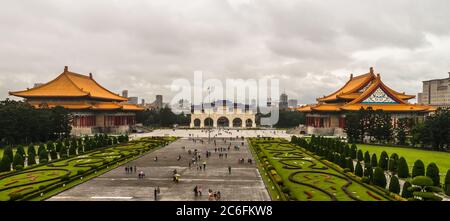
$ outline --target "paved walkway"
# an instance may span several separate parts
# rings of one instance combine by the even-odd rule
[[[293,134],[289,134],[284,130],[262,129],[257,130],[253,129],[238,130],[236,129],[212,129],[210,135],[208,130],[196,129],[159,129],[149,133],[132,134],[130,137],[133,138],[145,137],[162,136],[171,136],[187,138],[192,138],[190,137],[199,138],[208,138],[209,136],[212,138],[235,138],[236,136],[240,137],[244,136],[245,138],[254,137],[275,137],[284,138],[290,140],[292,135]]]
[[[261,201],[270,200],[269,196],[255,164],[248,164],[247,160],[252,157],[246,142],[239,150],[234,150],[234,145],[241,146],[242,140],[237,140],[224,142],[222,138],[215,138],[218,147],[227,147],[231,141],[232,146],[226,158],[219,158],[219,154],[214,151],[214,143],[208,144],[207,138],[203,138],[204,144],[186,138],[182,138],[166,147],[148,154],[89,181],[66,191],[49,199],[51,201],[79,200],[86,201],[97,200],[106,201],[117,200],[150,201],[154,200],[154,189],[159,185],[161,193],[158,200],[169,201],[185,200],[190,201],[198,200],[203,201],[208,200],[208,189],[221,192],[221,200],[228,201]],[[213,153],[206,161],[206,171],[198,170],[195,166],[189,167],[189,162],[193,157],[187,153],[189,149],[198,149],[201,154],[201,164],[205,159],[205,153],[207,149]],[[129,174],[125,173],[125,166],[136,166],[138,172],[143,171],[146,175],[144,179],[138,179],[138,173]],[[195,198],[193,190],[196,185],[201,186],[204,195],[200,197]],[[172,176],[174,168],[181,176],[181,182],[173,183]],[[246,159],[244,164],[237,163],[240,158]],[[228,174],[228,165],[232,166],[232,174]],[[155,156],[159,157],[158,162],[154,161]],[[181,161],[176,159],[181,154]]]

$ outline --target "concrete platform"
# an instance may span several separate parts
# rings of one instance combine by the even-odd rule
[[[207,138],[203,138],[203,144],[198,140],[195,144],[190,138],[183,138],[165,147],[151,153],[91,180],[48,199],[50,201],[93,201],[97,200],[104,201],[154,201],[154,190],[158,185],[161,193],[157,200],[168,201],[208,201],[208,189],[221,192],[221,201],[262,201],[271,200],[260,176],[246,142],[239,150],[234,150],[234,145],[241,145],[242,139],[232,141],[228,138],[225,144],[224,138],[215,138],[218,147],[228,147],[230,141],[232,145],[227,158],[219,158],[219,153],[214,151],[214,143],[208,144]],[[201,163],[206,160],[206,171],[199,170],[193,165],[189,169],[189,162],[193,157],[187,153],[189,149],[198,149],[201,154]],[[144,179],[138,179],[138,173],[125,173],[125,166],[136,166],[138,172],[143,171],[146,175]],[[173,182],[172,177],[175,168],[182,177],[179,183]],[[193,190],[196,185],[201,186],[203,195],[195,198]],[[212,151],[212,155],[207,159],[205,156],[206,150]],[[228,166],[232,166],[232,174],[228,175]],[[237,161],[241,158],[246,159],[243,165]],[[253,164],[246,163],[249,158],[253,160]],[[159,157],[158,162],[154,161],[155,156]],[[176,159],[181,154],[181,161]]]

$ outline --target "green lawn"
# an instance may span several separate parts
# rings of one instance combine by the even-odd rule
[[[28,169],[18,172],[13,172],[0,176],[0,201],[10,200],[11,194],[19,194],[25,197],[29,195],[38,193],[42,190],[46,196],[49,192],[55,193],[66,189],[74,183],[79,183],[81,177],[88,178],[92,178],[99,175],[113,167],[124,163],[147,152],[155,149],[165,143],[176,139],[172,137],[158,139],[148,138],[144,138],[136,141],[132,141],[127,144],[122,144],[116,145],[106,148],[96,150],[67,159],[58,161],[44,165]]]
[[[299,147],[292,145],[281,139],[270,140],[256,139],[250,139],[252,147],[263,151],[257,155],[261,157],[267,156],[268,164],[273,166],[276,172],[282,179],[283,185],[289,188],[290,192],[297,200],[306,201],[328,201],[332,200],[343,201],[348,201],[359,200],[368,201],[389,200],[374,190],[350,179],[340,172],[328,167],[323,163],[307,153]],[[264,173],[272,174],[274,172],[266,170]],[[274,185],[264,180],[268,186]]]
[[[450,153],[433,151],[422,150],[410,148],[393,147],[385,146],[379,146],[360,144],[356,146],[364,152],[368,150],[371,155],[375,152],[379,160],[382,151],[386,151],[389,156],[393,153],[397,153],[401,157],[403,156],[406,160],[410,169],[410,173],[411,173],[414,162],[419,159],[423,161],[426,167],[429,163],[433,162],[436,163],[439,168],[439,171],[441,175],[441,182],[443,182],[446,173],[449,168],[450,170]]]

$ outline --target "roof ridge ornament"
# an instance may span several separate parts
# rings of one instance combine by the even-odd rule
[[[350,80],[354,79],[353,78],[353,73],[351,73],[350,76]]]
[[[68,72],[68,66],[64,66],[64,71],[65,73]]]
[[[93,77],[92,73],[89,73],[89,78],[92,79],[93,79]]]
[[[370,73],[373,74],[374,74],[374,68],[372,67],[370,67]]]

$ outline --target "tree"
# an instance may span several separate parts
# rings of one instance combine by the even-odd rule
[[[376,154],[374,154],[376,153],[372,154],[371,162],[371,166],[373,167],[377,167],[378,165],[378,163],[376,162],[378,162]]]
[[[48,162],[48,154],[47,150],[43,149],[43,150],[39,152],[39,164],[44,164]]]
[[[405,183],[403,185],[402,192],[401,196],[406,199],[411,198],[413,197],[413,193],[409,188],[413,186],[411,185],[410,181],[405,181]]]
[[[430,178],[433,182],[433,185],[436,186],[440,186],[440,180],[439,169],[435,163],[430,163],[427,167],[426,172],[426,176]]]
[[[41,143],[38,148],[38,154],[39,154],[44,151],[47,152],[47,150],[44,144],[42,143]]]
[[[355,168],[355,175],[359,176],[360,177],[364,176],[363,175],[363,169],[360,162],[358,160]]]
[[[23,158],[25,155],[25,151],[22,145],[19,145],[16,150],[16,154],[20,154]]]
[[[383,151],[380,156],[379,165],[379,167],[383,168],[384,170],[388,170],[388,162],[389,158],[387,152]]]
[[[73,139],[70,144],[69,151],[69,155],[71,156],[76,155],[76,151],[78,147],[77,142],[75,139]]]
[[[353,143],[351,146],[351,152],[350,157],[355,160],[356,158],[357,160],[357,148],[356,144]]]
[[[35,160],[36,155],[36,151],[33,144],[30,144],[27,150],[27,160],[28,166],[30,166],[36,164],[36,158]]]
[[[401,157],[398,162],[398,170],[397,174],[399,178],[405,178],[409,177],[409,170],[408,165],[404,157]]]
[[[395,129],[395,131],[397,142],[400,145],[406,145],[406,138],[409,133],[411,122],[410,124],[410,119],[406,118],[402,118],[397,121],[397,126]]]
[[[373,180],[373,168],[369,165],[367,166],[365,166],[364,173],[364,177],[368,177],[371,183]]]
[[[383,188],[386,188],[386,183],[387,183],[384,171],[382,168],[378,167],[376,167],[374,172],[373,175],[373,181],[374,185],[376,185]]]
[[[389,191],[394,193],[399,194],[400,192],[400,186],[398,178],[396,176],[392,176],[389,183]]]
[[[4,150],[3,155],[7,155],[10,160],[12,160],[14,157],[13,151],[11,147],[12,146],[6,146],[6,148]]]
[[[450,169],[449,169],[446,174],[444,186],[445,190],[445,195],[446,193],[449,197],[450,195]]]
[[[8,154],[4,154],[2,160],[0,162],[0,172],[6,172],[11,170],[11,159],[10,159]]]
[[[344,130],[347,135],[349,142],[353,143],[356,142],[361,142],[362,144],[363,139],[364,129],[364,125],[362,124],[362,120],[363,116],[361,111],[357,112],[352,112],[346,115],[345,120],[345,126]]]
[[[412,176],[413,178],[417,176],[424,176],[425,174],[425,168],[424,163],[420,160],[416,160],[413,166],[412,172]]]
[[[397,171],[398,165],[398,155],[395,153],[393,153],[390,158],[389,161],[388,170],[394,173],[398,172]]]
[[[14,169],[18,169],[18,166],[20,166],[19,169],[20,167],[23,168],[24,164],[24,159],[22,154],[16,152],[16,153],[13,160],[13,167]]]
[[[370,158],[370,154],[367,150],[364,155],[364,163],[368,165],[371,165]]]
[[[61,144],[59,154],[60,158],[64,158],[67,157],[68,151],[67,153],[68,149],[67,151],[67,146],[63,145],[62,146],[62,142]]]
[[[413,186],[408,189],[412,191],[414,196],[419,199],[425,201],[440,201],[443,199],[442,198],[435,195],[434,193],[438,193],[443,191],[438,187],[434,186],[434,183],[432,179],[426,176],[415,176],[411,182]]]
[[[359,161],[363,161],[364,160],[363,155],[363,154],[362,150],[358,150],[357,155],[357,160]]]
[[[354,172],[354,168],[353,161],[351,158],[346,158],[347,160],[346,164],[346,168],[349,168],[352,173]]]

